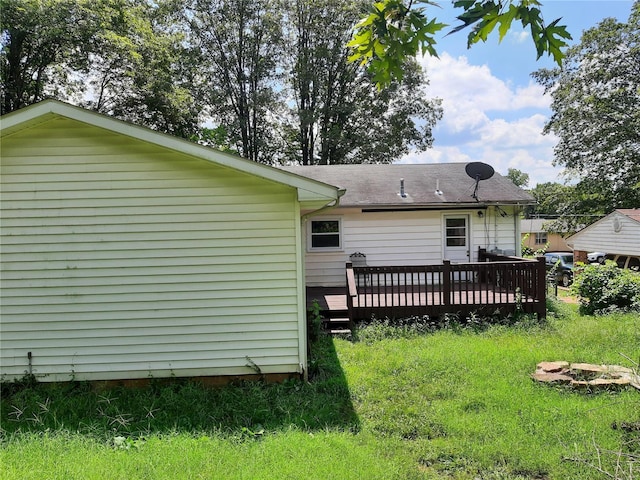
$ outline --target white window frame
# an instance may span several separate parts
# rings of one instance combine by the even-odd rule
[[[548,241],[548,232],[536,232],[535,235],[535,245],[544,245],[549,242]],[[539,241],[543,239],[545,240],[543,241]]]
[[[343,251],[343,235],[342,218],[333,216],[334,217],[314,217],[308,220],[307,225],[307,251],[312,252],[320,252]],[[313,236],[322,234],[314,234],[312,231],[313,222],[325,222],[327,221],[333,221],[338,222],[338,227],[339,245],[336,247],[333,246],[329,247],[313,247]]]

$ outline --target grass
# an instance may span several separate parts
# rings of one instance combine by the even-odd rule
[[[637,390],[582,392],[536,384],[529,378],[537,363],[546,359],[631,365],[628,359],[640,360],[640,319],[637,315],[579,316],[575,305],[557,305],[557,311],[544,326],[529,322],[512,325],[457,327],[436,331],[429,325],[412,324],[397,329],[380,321],[357,332],[356,341],[319,337],[311,364],[312,381],[269,385],[246,383],[211,390],[190,382],[158,383],[144,389],[95,392],[86,383],[18,388],[4,384],[0,416],[2,479],[113,479],[202,478],[258,479],[262,478],[357,479],[559,479],[640,478],[640,396]]]

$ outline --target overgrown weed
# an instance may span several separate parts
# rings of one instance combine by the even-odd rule
[[[508,479],[605,478],[593,465],[613,475],[623,466],[635,477],[618,475],[619,480],[638,479],[638,463],[623,463],[640,451],[637,426],[640,398],[635,390],[597,393],[550,387],[534,383],[530,377],[538,361],[551,360],[621,363],[620,351],[631,360],[640,357],[640,320],[637,316],[618,314],[602,317],[578,316],[578,306],[560,304],[544,323],[528,316],[489,322],[479,318],[448,318],[448,323],[422,318],[404,321],[399,327],[383,321],[361,328],[369,340],[350,341],[321,334],[312,346],[310,381],[291,380],[277,385],[244,381],[223,388],[208,388],[190,380],[152,381],[148,388],[93,390],[89,384],[24,385],[6,392],[1,409],[3,475],[8,478],[183,478],[239,478],[339,478],[343,479],[456,478]]]
[[[465,317],[455,314],[446,314],[440,319],[427,316],[414,316],[406,318],[394,319],[387,318],[379,319],[374,317],[370,320],[359,324],[353,334],[353,341],[369,344],[386,339],[413,338],[417,336],[433,334],[439,331],[450,331],[455,333],[472,332],[476,333],[485,332],[491,329],[510,328],[524,330],[543,328],[548,325],[546,319],[538,319],[536,315],[518,313],[520,314],[504,316],[498,312],[491,316],[480,316],[473,313]]]
[[[177,379],[150,382],[148,386],[135,388],[119,387],[97,390],[88,383],[72,382],[51,384],[23,381],[2,384],[3,396],[0,412],[4,437],[9,438],[35,432],[68,430],[111,443],[116,436],[134,440],[150,435],[162,435],[174,432],[211,434],[248,437],[250,432],[275,431],[290,427],[311,431],[328,427],[334,428],[357,429],[357,418],[352,408],[347,384],[338,362],[331,338],[322,335],[315,344],[312,359],[314,373],[310,382],[294,379],[278,384],[268,384],[261,381],[242,381],[223,387],[207,387],[196,380]]]

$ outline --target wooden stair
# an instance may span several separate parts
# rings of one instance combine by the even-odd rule
[[[345,310],[325,310],[321,311],[323,328],[332,335],[351,334],[352,332],[350,326],[348,310],[344,309]]]

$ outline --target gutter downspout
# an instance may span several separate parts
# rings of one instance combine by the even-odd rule
[[[298,300],[302,314],[302,318],[299,322],[298,328],[299,342],[299,357],[301,361],[300,365],[302,372],[304,381],[308,381],[308,361],[307,357],[308,349],[308,337],[306,315],[306,281],[305,258],[304,251],[306,251],[304,244],[306,244],[306,233],[305,225],[309,218],[339,206],[341,197],[346,193],[346,189],[338,189],[337,194],[337,198],[332,202],[318,209],[301,216],[301,221],[299,225],[300,231],[299,237],[301,241],[298,273],[299,277],[298,291],[299,291]]]

